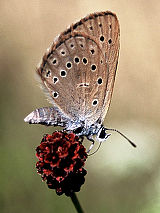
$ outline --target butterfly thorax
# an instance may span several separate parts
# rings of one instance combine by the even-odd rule
[[[101,129],[102,124],[98,122],[97,122],[93,124],[87,124],[81,121],[82,122],[78,121],[77,122],[73,122],[72,125],[67,127],[66,130],[73,131],[76,135],[81,136],[88,136],[86,137],[90,136],[95,135],[99,132],[100,127]]]
[[[100,142],[102,142],[106,140],[110,135],[111,134],[106,133],[106,128],[101,124],[103,123],[96,122],[96,123],[86,127],[84,126],[83,125],[73,130],[74,133],[78,136],[86,136],[88,140],[89,139],[93,144],[94,142],[93,136],[96,135],[96,140]]]

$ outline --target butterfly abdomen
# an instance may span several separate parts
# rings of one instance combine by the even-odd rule
[[[64,126],[64,128],[69,121],[67,118],[62,116],[59,112],[54,109],[56,108],[50,107],[44,107],[35,110],[28,115],[24,120],[24,121],[29,123],[32,124],[38,124],[47,125],[60,126]]]

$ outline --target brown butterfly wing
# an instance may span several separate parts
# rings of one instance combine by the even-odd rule
[[[84,120],[92,125],[99,117],[103,119],[108,109],[110,103],[116,71],[116,67],[118,59],[119,41],[119,27],[117,19],[115,15],[109,12],[104,13],[98,13],[92,14],[73,25],[66,31],[59,36],[56,42],[54,42],[49,51],[45,55],[41,64],[37,71],[42,81],[43,86],[49,95],[53,100],[53,104],[60,109],[62,113],[67,114],[71,120]],[[98,101],[98,103],[94,105],[94,101]]]
[[[106,63],[107,63],[106,72],[108,72],[108,77],[105,94],[103,110],[102,111],[102,120],[103,120],[108,110],[111,100],[113,89],[115,78],[118,61],[120,43],[119,38],[120,33],[119,24],[117,17],[115,14],[109,11],[105,11],[107,12],[102,12],[90,14],[90,15],[82,19],[71,27],[71,31],[72,30],[80,32],[83,32],[93,37],[93,39],[97,42],[101,49],[105,57]],[[67,31],[63,33],[66,35]],[[69,33],[70,29],[68,29]]]
[[[43,61],[40,67],[37,72],[41,79],[42,83],[50,97],[54,100],[53,104],[59,108],[63,113],[69,116],[71,120],[84,120],[93,123],[97,120],[100,115],[102,107],[103,107],[104,93],[103,89],[98,88],[102,85],[98,85],[98,79],[103,79],[103,84],[106,85],[107,83],[107,76],[105,59],[101,50],[97,43],[89,36],[81,33],[74,32],[60,38],[57,42],[53,44],[49,52],[44,56]],[[92,101],[99,99],[99,103],[94,107]],[[100,94],[99,90],[103,90]],[[95,50],[93,55],[92,50]]]

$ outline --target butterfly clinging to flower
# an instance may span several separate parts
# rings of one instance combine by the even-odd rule
[[[118,60],[120,42],[119,40],[120,32],[118,19],[114,13],[107,11],[105,12],[98,12],[89,15],[72,25],[68,28],[56,38],[51,46],[44,55],[41,63],[36,72],[40,79],[41,84],[51,103],[52,103],[52,107],[45,107],[37,109],[29,114],[24,120],[32,124],[38,124],[58,126],[62,126],[67,131],[71,131],[80,136],[85,136],[94,143],[93,136],[96,135],[97,140],[101,142],[107,139],[110,134],[106,134],[106,130],[115,130],[113,129],[108,129],[103,126],[103,122],[110,105],[115,78]],[[125,137],[121,132],[120,134]]]

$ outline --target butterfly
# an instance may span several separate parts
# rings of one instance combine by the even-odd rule
[[[31,124],[41,124],[49,126],[62,126],[65,130],[74,132],[76,135],[84,137],[85,136],[94,143],[93,135],[96,135],[96,139],[101,142],[107,139],[110,134],[106,133],[107,128],[103,127],[103,122],[110,105],[112,96],[118,60],[120,43],[120,32],[119,23],[116,15],[111,12],[108,11],[104,12],[99,12],[88,15],[68,28],[58,36],[56,38],[51,46],[44,55],[42,61],[36,71],[42,86],[49,99],[52,104],[52,107],[45,107],[37,109],[29,114],[23,121],[28,122]]]

